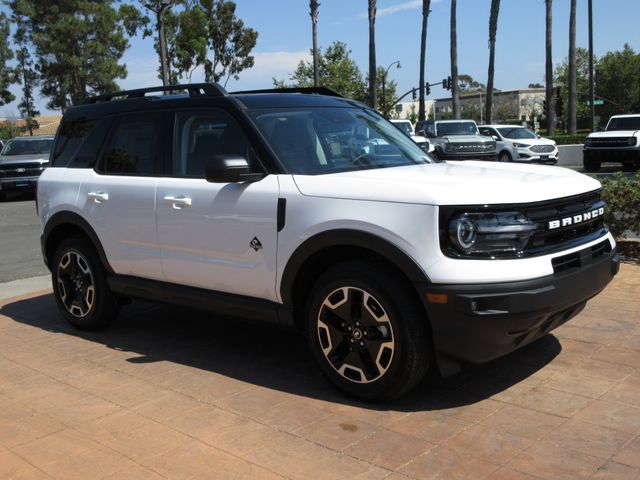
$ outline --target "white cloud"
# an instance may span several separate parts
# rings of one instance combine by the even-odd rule
[[[389,7],[377,8],[376,14],[376,18],[397,13],[402,11],[422,8],[422,0],[411,0],[395,5]],[[368,12],[363,12],[358,15],[358,18],[368,18]],[[437,3],[442,0],[432,0],[432,3]]]

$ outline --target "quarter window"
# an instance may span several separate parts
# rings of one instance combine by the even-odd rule
[[[163,115],[135,115],[121,118],[117,120],[108,146],[105,152],[104,171],[111,174],[140,175],[153,175],[158,171],[157,162],[159,154],[158,147],[162,141],[162,131]]]

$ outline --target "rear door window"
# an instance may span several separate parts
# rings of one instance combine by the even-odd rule
[[[50,158],[51,166],[56,167],[67,167],[71,162],[80,148],[95,126],[96,121],[85,118],[76,118],[72,119],[63,119],[56,138],[55,145]]]

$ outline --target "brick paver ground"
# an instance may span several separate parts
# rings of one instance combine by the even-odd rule
[[[108,479],[211,478],[432,479],[632,479],[640,476],[640,266],[624,265],[615,281],[574,320],[524,349],[489,364],[465,367],[461,375],[436,383],[426,383],[401,401],[383,405],[359,404],[339,395],[318,373],[299,334],[218,319],[175,308],[140,303],[125,308],[118,322],[108,331],[88,334],[71,329],[60,317],[48,290],[0,302],[0,479]]]

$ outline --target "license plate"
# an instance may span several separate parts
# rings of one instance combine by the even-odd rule
[[[547,160],[549,159],[549,155],[541,155],[540,158],[542,160]]]

